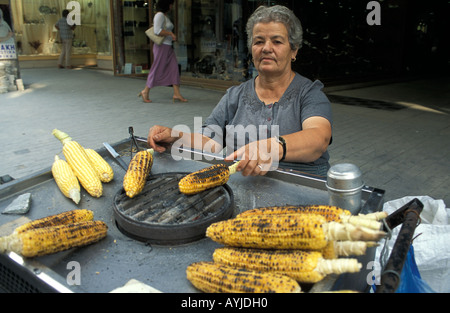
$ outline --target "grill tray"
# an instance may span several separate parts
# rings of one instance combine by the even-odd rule
[[[178,188],[178,181],[189,173],[165,173],[150,176],[143,191],[137,196],[131,199],[127,197],[123,188],[114,196],[114,217],[119,230],[126,235],[137,240],[162,245],[174,245],[192,242],[203,238],[207,227],[215,222],[230,218],[234,211],[234,197],[231,188],[226,185],[207,190],[196,195],[187,196],[181,193]]]

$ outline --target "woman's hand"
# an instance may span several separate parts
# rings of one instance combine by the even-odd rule
[[[242,176],[251,176],[266,175],[268,172],[277,168],[280,157],[280,153],[281,147],[274,137],[269,139],[253,142],[237,150],[232,154],[225,158],[226,161],[241,160],[236,170],[242,172]]]
[[[150,128],[147,140],[148,145],[157,152],[161,153],[167,150],[167,146],[175,142],[179,137],[172,136],[172,129],[167,127],[157,125]]]

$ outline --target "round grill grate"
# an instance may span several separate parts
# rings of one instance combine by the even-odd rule
[[[164,245],[182,244],[198,240],[205,236],[206,228],[214,222],[230,218],[234,211],[234,198],[231,188],[226,185],[207,190],[196,195],[187,196],[181,193],[178,188],[178,181],[188,173],[168,173],[150,176],[143,191],[137,196],[131,199],[127,197],[123,188],[114,196],[114,216],[119,229],[128,236],[141,241]]]

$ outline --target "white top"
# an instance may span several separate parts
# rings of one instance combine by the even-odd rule
[[[171,21],[164,13],[160,12],[158,12],[154,17],[153,23],[154,29],[156,35],[159,35],[162,30],[170,31],[172,32],[174,28],[174,24]],[[172,41],[173,41],[171,36],[166,36],[162,44],[171,45],[172,45]]]

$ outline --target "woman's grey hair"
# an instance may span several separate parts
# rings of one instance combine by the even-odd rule
[[[248,39],[248,48],[251,52],[252,43],[253,39],[253,30],[255,25],[259,23],[266,23],[275,22],[284,24],[288,32],[289,40],[290,45],[292,50],[296,50],[301,48],[303,39],[303,31],[302,26],[300,21],[291,10],[284,6],[277,5],[271,7],[261,6],[255,10],[255,11],[248,20],[246,28]]]

